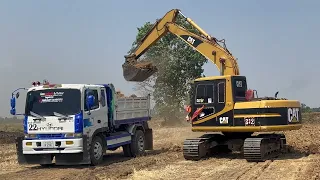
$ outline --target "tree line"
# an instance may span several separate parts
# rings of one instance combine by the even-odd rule
[[[306,113],[309,112],[320,112],[320,107],[314,108],[312,108],[303,103],[301,103],[301,108],[302,112]]]

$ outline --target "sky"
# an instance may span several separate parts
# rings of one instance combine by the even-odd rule
[[[9,116],[11,92],[20,87],[30,87],[32,82],[46,79],[53,83],[111,83],[126,94],[134,93],[134,83],[125,81],[122,75],[122,63],[136,36],[137,28],[141,26],[148,21],[152,22],[161,17],[168,11],[176,8],[181,10],[183,14],[192,19],[209,34],[219,39],[225,39],[229,49],[238,60],[241,75],[247,76],[248,87],[257,90],[259,96],[272,96],[279,90],[279,96],[300,101],[312,107],[319,107],[320,103],[318,95],[320,85],[318,81],[320,60],[318,56],[320,37],[320,10],[320,1],[314,0],[303,1],[295,0],[275,1],[277,0],[262,1],[250,0],[234,1],[228,0],[224,1],[210,0],[197,1],[185,0],[173,0],[152,1],[142,0],[128,1],[120,0],[68,1],[30,0],[26,1],[8,0],[1,0],[0,5],[0,93],[0,116]],[[208,62],[204,67],[206,76],[220,74],[214,64]],[[23,98],[18,98],[18,112],[22,112]]]

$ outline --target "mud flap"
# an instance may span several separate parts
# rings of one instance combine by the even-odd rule
[[[153,150],[153,133],[152,129],[145,129],[145,141],[146,145],[145,143],[146,148],[144,149],[149,150]]]
[[[22,141],[23,143],[24,137],[17,137],[16,140],[16,147],[18,163],[21,164],[52,164],[52,155],[50,154],[23,154]]]
[[[90,154],[90,150],[89,152],[90,146],[89,141],[87,135],[83,135],[83,151],[82,153],[68,154],[56,154],[55,157],[55,164],[60,165],[66,165],[83,164],[89,164],[91,163]]]

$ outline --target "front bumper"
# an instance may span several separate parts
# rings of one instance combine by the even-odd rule
[[[38,139],[30,140],[22,140],[22,148],[23,154],[49,154],[68,153],[81,153],[83,150],[83,142],[82,138],[78,138],[80,139],[62,139],[36,140]],[[45,144],[47,143],[50,142],[52,146],[50,147],[46,147]],[[72,143],[71,145],[67,144],[67,141]],[[31,145],[26,145],[27,143],[31,143]]]
[[[63,139],[41,140],[25,140],[24,137],[18,137],[16,140],[16,147],[18,159],[19,164],[52,164],[53,158],[55,156],[55,164],[61,165],[84,164],[90,164],[90,160],[88,140],[87,136],[84,135],[82,139]],[[44,143],[49,141],[53,141],[53,147],[48,148],[44,147]],[[32,143],[31,147],[26,145],[27,141]],[[68,145],[66,141],[73,141],[73,144]]]

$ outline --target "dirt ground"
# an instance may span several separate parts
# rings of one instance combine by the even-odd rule
[[[289,154],[283,154],[274,160],[258,163],[248,163],[238,154],[231,154],[221,155],[196,162],[188,161],[184,160],[182,154],[182,144],[184,139],[188,137],[195,137],[201,135],[201,133],[191,133],[190,128],[186,127],[164,128],[153,122],[152,126],[154,129],[154,151],[149,151],[146,156],[131,159],[127,158],[122,155],[122,148],[106,156],[103,164],[97,167],[85,166],[56,166],[45,168],[36,165],[32,166],[24,166],[18,165],[16,161],[15,146],[10,139],[13,135],[4,132],[0,132],[0,164],[0,179],[4,180],[23,179],[39,179],[44,180],[48,179],[52,180],[59,179],[63,180],[84,179],[131,179],[135,180],[154,179],[246,179],[284,179],[288,180],[299,179],[320,179],[320,115],[317,114],[307,115],[307,121],[303,128],[297,131],[285,132],[288,144],[291,146]],[[8,140],[3,140],[4,136]]]

